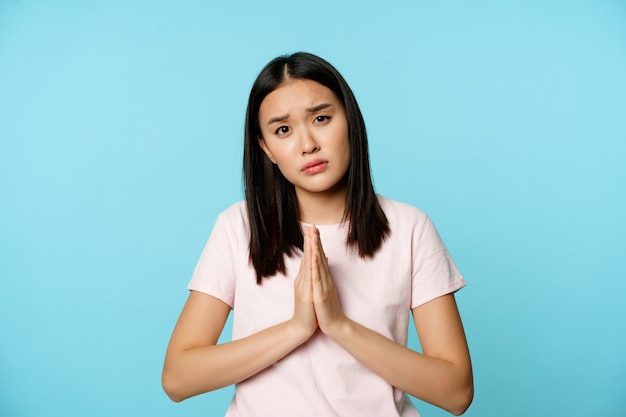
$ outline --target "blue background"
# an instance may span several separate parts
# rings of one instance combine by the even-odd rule
[[[626,251],[626,1],[457,1],[261,2],[0,0],[0,416],[222,416],[233,392],[231,387],[175,404],[161,390],[160,375],[166,344],[187,294],[186,285],[218,212],[242,197],[241,168],[243,120],[248,90],[261,67],[276,55],[303,50],[322,55],[344,74],[359,100],[369,130],[375,187],[380,194],[418,206],[430,214],[470,285],[458,294],[474,362],[476,395],[467,416],[626,416],[626,324],[624,262]],[[444,412],[416,401],[424,416],[445,416]]]

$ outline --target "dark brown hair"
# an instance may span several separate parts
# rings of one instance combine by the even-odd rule
[[[371,178],[366,130],[363,118],[353,93],[341,74],[329,63],[315,55],[301,52],[276,58],[266,65],[255,80],[250,93],[245,122],[243,168],[246,204],[250,227],[250,259],[256,271],[257,283],[261,284],[262,278],[286,272],[284,255],[291,256],[297,248],[303,249],[303,236],[300,224],[297,200],[293,185],[286,180],[276,165],[271,162],[257,142],[262,137],[258,117],[261,104],[265,97],[289,79],[302,79],[314,81],[330,89],[344,106],[348,125],[351,159],[345,179],[347,187],[347,198],[343,220],[350,220],[346,245],[357,249],[360,257],[372,257],[390,232],[387,220],[375,194]]]

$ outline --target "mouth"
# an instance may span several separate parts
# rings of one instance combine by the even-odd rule
[[[314,174],[322,171],[325,170],[328,165],[328,161],[322,160],[316,160],[308,163],[303,167],[301,171],[306,174]]]

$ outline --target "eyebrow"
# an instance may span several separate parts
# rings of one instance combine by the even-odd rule
[[[310,113],[315,113],[322,110],[332,106],[332,104],[328,103],[323,103],[306,109],[305,110]],[[267,125],[272,125],[270,124],[281,122],[285,120],[289,117],[289,113],[285,115],[279,116],[271,118],[268,122]]]
[[[312,113],[314,113],[327,108],[331,106],[331,104],[329,103],[323,103],[310,108],[307,108],[306,111]]]
[[[285,115],[271,118],[266,125],[270,125],[274,123],[281,122],[285,120],[289,117],[289,114]]]

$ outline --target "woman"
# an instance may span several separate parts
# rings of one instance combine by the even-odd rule
[[[262,71],[252,87],[247,110],[244,151],[245,199],[220,214],[189,284],[190,294],[169,343],[163,373],[163,388],[174,402],[236,383],[236,392],[226,416],[419,416],[406,393],[460,415],[466,410],[473,397],[473,380],[469,352],[453,293],[466,285],[428,217],[416,208],[375,195],[371,180],[366,131],[356,100],[342,76],[327,62],[311,54],[299,53],[274,59]],[[406,347],[409,311],[413,316],[424,353],[419,353]],[[232,342],[216,344],[232,308],[234,313]]]

